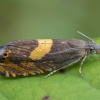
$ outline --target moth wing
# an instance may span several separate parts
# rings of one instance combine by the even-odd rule
[[[46,78],[53,74],[61,69],[63,69],[69,67],[74,64],[81,60],[82,57],[74,59],[73,59],[69,61],[69,63],[66,61],[62,66],[61,64],[58,68],[57,66],[56,69],[51,72],[47,75],[44,77]]]
[[[39,60],[44,56],[50,52],[53,47],[55,48],[53,52],[56,52],[62,45],[62,51],[64,46],[61,42],[63,40],[53,39],[55,40],[49,39],[39,39],[37,40],[19,40],[11,42],[10,43],[0,47],[0,51],[3,51],[1,52],[0,53],[0,59],[3,59],[3,61],[5,60],[9,60],[10,58],[10,61],[23,61],[21,60],[26,61],[24,60],[29,61],[34,61]],[[57,42],[54,42],[55,41]],[[55,47],[56,46],[58,47]]]

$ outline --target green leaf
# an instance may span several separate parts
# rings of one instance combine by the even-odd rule
[[[84,76],[82,77],[80,76],[78,71],[80,64],[80,62],[68,68],[67,67],[64,73],[62,73],[58,72],[49,77],[45,79],[44,76],[48,74],[47,73],[40,75],[26,77],[22,78],[23,77],[17,78],[8,78],[0,77],[0,100],[99,100],[100,98],[100,55],[90,55],[86,60],[83,65],[82,70]],[[99,38],[95,40],[95,41],[100,44],[100,38]]]

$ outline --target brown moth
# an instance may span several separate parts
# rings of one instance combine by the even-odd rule
[[[79,70],[80,75],[82,75],[82,71],[81,71],[83,63],[88,55],[91,54],[100,54],[100,45],[96,44],[92,39],[82,33],[78,31],[78,33],[90,40],[89,42],[83,41],[84,40],[72,39],[64,39],[66,40],[60,39],[46,39],[28,40],[20,40],[12,42],[8,44],[4,45],[0,47],[0,73],[2,76],[9,77],[24,76],[40,74],[46,72],[50,72],[45,78],[49,76],[57,71],[61,69],[63,69],[76,63],[81,60],[81,62]]]

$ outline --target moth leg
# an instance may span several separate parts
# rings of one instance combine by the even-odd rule
[[[54,70],[54,71],[51,72],[47,75],[44,77],[46,78],[53,74],[61,69],[63,69],[74,64],[78,62],[81,58],[78,58],[78,59],[74,61],[69,64],[62,67],[58,67],[60,68]]]
[[[57,70],[59,69],[55,70],[51,72],[47,75],[44,77],[46,78],[50,76],[56,72],[59,71]]]
[[[80,75],[83,76],[82,71],[82,66],[87,57],[87,55],[85,55],[81,62],[79,70]]]

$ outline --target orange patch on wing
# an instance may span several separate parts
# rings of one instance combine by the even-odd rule
[[[36,66],[34,63],[35,62],[21,62],[23,66],[26,66],[28,68],[34,68],[38,70],[38,73],[44,73],[44,72],[41,68]]]
[[[3,68],[3,66],[7,66],[9,68],[13,68],[14,70],[22,72],[28,75],[30,72],[29,71],[24,69],[25,68],[22,68],[16,64],[13,63],[13,62],[9,62],[7,63],[3,63],[2,67],[4,70],[6,74],[7,77],[9,75],[7,74],[11,74],[14,78],[16,76],[12,73],[15,73],[17,75],[19,73],[15,72],[9,71]],[[8,71],[9,73],[7,73]],[[0,67],[0,69],[1,69],[1,68]],[[1,70],[1,72],[2,72],[2,71]]]
[[[44,56],[51,51],[51,48],[53,43],[52,39],[40,39],[36,40],[38,41],[38,46],[39,47],[35,48],[36,49],[32,51],[29,57],[30,58],[33,60],[39,60]]]

